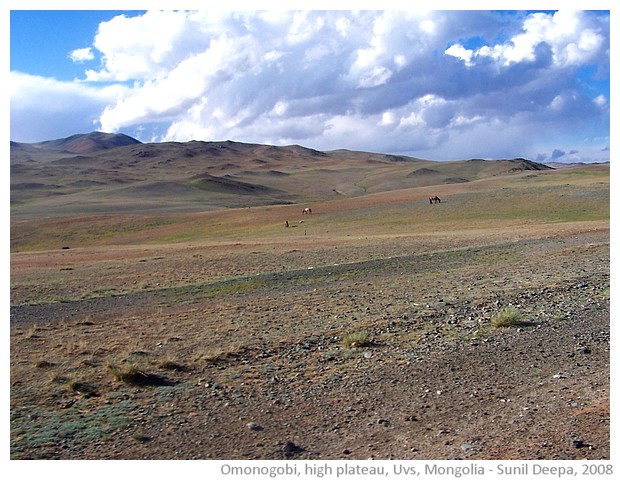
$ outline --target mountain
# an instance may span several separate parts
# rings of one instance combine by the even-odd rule
[[[278,146],[226,141],[206,141],[143,143],[126,135],[94,132],[32,144],[11,142],[11,216],[18,217],[24,215],[164,211],[189,211],[324,201],[398,190],[467,183],[529,171],[539,172],[550,168],[527,159],[434,161],[404,156],[348,150],[319,151],[298,145]]]
[[[25,143],[11,142],[11,150],[48,152],[53,153],[87,154],[124,146],[140,144],[141,142],[131,137],[124,134],[111,134],[100,132],[92,132],[85,134],[78,134],[65,138],[35,143]]]

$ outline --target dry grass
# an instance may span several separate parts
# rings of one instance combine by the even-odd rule
[[[172,383],[171,381],[161,375],[150,372],[141,366],[128,362],[117,363],[112,362],[108,364],[108,371],[115,380],[133,386],[157,386],[168,385]]]
[[[358,348],[368,346],[372,343],[371,339],[371,335],[367,331],[363,330],[353,332],[349,333],[343,336],[341,344],[346,348]]]
[[[523,316],[521,311],[515,307],[511,306],[508,306],[495,313],[491,318],[492,325],[498,328],[502,328],[522,325],[524,321],[523,320]]]

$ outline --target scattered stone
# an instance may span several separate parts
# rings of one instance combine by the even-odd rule
[[[291,441],[288,441],[283,445],[282,450],[286,457],[290,457],[295,455],[304,451],[304,449]]]
[[[246,426],[247,428],[254,431],[259,431],[263,430],[263,427],[260,425],[254,422],[250,422],[246,424]]]

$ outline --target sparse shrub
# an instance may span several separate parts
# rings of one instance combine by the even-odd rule
[[[171,385],[174,383],[162,376],[148,372],[138,367],[134,363],[127,362],[121,365],[114,363],[108,364],[108,371],[115,379],[129,385],[140,386],[158,386]]]
[[[504,327],[517,326],[523,324],[522,315],[519,309],[509,306],[502,309],[492,316],[491,323],[496,327],[500,328]]]
[[[356,331],[345,335],[342,339],[342,345],[346,348],[353,348],[367,346],[371,344],[370,334],[366,331]]]
[[[133,383],[131,380],[139,376],[143,376],[147,375],[144,373],[133,364],[131,363],[126,363],[120,366],[118,363],[110,362],[108,365],[108,371],[116,381],[121,382],[129,383]]]

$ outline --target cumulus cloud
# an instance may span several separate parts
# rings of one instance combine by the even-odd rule
[[[64,82],[53,79],[30,75],[19,72],[9,72],[11,130],[19,132],[15,140],[30,142],[63,137],[75,133],[85,133],[93,130],[99,126],[98,116],[100,111],[123,94],[125,88],[118,85],[107,86],[103,88],[89,85],[79,82]],[[46,132],[46,137],[41,138],[41,131]]]
[[[574,78],[581,66],[609,64],[609,18],[589,12],[568,12],[504,15],[500,12],[396,11],[199,11],[154,11],[131,17],[120,15],[100,25],[91,49],[76,49],[71,56],[77,62],[95,53],[101,60],[100,68],[86,70],[82,88],[99,89],[111,83],[121,85],[115,96],[102,103],[98,116],[99,127],[105,131],[140,129],[146,140],[230,139],[275,144],[299,143],[321,149],[346,148],[425,155],[431,158],[462,158],[466,156],[536,155],[551,137],[583,131],[584,123],[608,129],[608,92],[589,96]]]
[[[477,49],[467,49],[459,43],[455,43],[444,52],[461,59],[470,67],[476,63],[473,59],[482,61],[486,58],[490,58],[502,66],[508,66],[514,63],[526,61],[531,62],[537,59],[536,51],[540,45],[545,44],[551,48],[553,64],[559,67],[564,67],[584,64],[591,60],[600,53],[606,39],[605,34],[600,25],[582,12],[568,11],[557,11],[553,15],[546,13],[535,13],[526,18],[522,27],[522,32],[516,34],[507,41],[493,45],[484,45]]]

